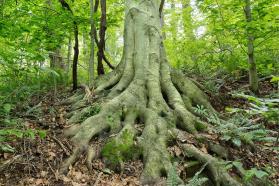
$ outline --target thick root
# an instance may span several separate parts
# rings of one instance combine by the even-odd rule
[[[75,148],[74,147],[73,153],[62,165],[60,171],[66,173],[68,169],[82,154],[87,152],[86,160],[86,164],[89,170],[92,170],[92,161],[96,156],[96,150],[88,144],[94,135],[101,135],[103,131],[109,132],[112,137],[103,148],[102,152],[102,156],[109,161],[108,165],[114,163],[115,168],[122,172],[124,157],[130,157],[131,153],[135,153],[131,157],[143,157],[144,167],[141,177],[142,184],[155,185],[162,182],[162,177],[168,177],[173,167],[170,156],[168,152],[168,144],[175,136],[169,131],[174,131],[178,128],[183,129],[197,136],[200,129],[206,129],[207,124],[203,122],[197,117],[193,115],[185,105],[182,97],[170,81],[170,83],[165,83],[169,80],[166,80],[164,85],[162,85],[162,91],[167,95],[164,97],[152,97],[158,94],[148,94],[150,96],[147,100],[143,95],[147,92],[133,91],[139,86],[141,86],[140,82],[135,83],[131,83],[127,89],[116,97],[106,102],[100,109],[98,113],[92,113],[91,110],[94,106],[87,107],[72,116],[69,122],[74,123],[84,120],[81,124],[76,124],[66,130],[65,135],[70,136]],[[208,163],[207,167],[211,174],[214,182],[218,185],[239,185],[225,170],[216,158],[201,152],[193,146],[187,145],[183,146],[186,153],[194,157],[201,163]],[[135,128],[135,123],[139,121],[144,124],[144,129],[140,135]],[[165,109],[160,106],[166,105]],[[184,183],[180,179],[179,183]],[[116,165],[113,161],[116,160]]]
[[[172,163],[171,163],[169,154],[167,150],[167,142],[169,138],[168,129],[168,123],[164,120],[156,115],[155,113],[148,109],[145,113],[145,127],[142,134],[140,138],[140,144],[143,149],[144,169],[141,178],[143,184],[148,184],[153,185],[159,182],[160,178],[168,175],[168,171],[172,169]]]
[[[221,160],[214,158],[214,157],[199,150],[195,147],[192,145],[188,145],[187,144],[183,145],[183,147],[184,150],[187,155],[187,156],[192,157],[197,159],[200,163],[207,164],[207,168],[209,172],[210,178],[212,178],[214,182],[214,185],[218,186],[222,185],[229,186],[238,186],[242,185],[242,184],[238,182],[230,176],[227,172],[225,168],[225,164]]]
[[[170,73],[167,78],[162,82],[162,90],[166,96],[160,95],[160,86],[153,84],[148,85],[148,93],[139,88],[144,86],[142,81],[131,82],[124,92],[116,91],[118,96],[107,100],[102,107],[99,108],[97,113],[95,107],[97,104],[79,109],[85,104],[84,100],[80,100],[71,108],[78,109],[71,117],[68,122],[74,124],[76,124],[65,130],[65,135],[70,136],[75,148],[71,156],[65,161],[61,167],[61,172],[65,173],[68,169],[82,154],[87,152],[86,161],[86,165],[90,171],[92,168],[92,161],[96,155],[96,150],[88,144],[93,136],[99,135],[104,131],[108,131],[113,136],[103,148],[102,153],[103,157],[110,159],[112,156],[117,162],[117,167],[123,167],[123,156],[128,158],[127,152],[132,152],[138,157],[142,155],[144,163],[144,169],[141,176],[141,180],[143,184],[154,185],[162,181],[161,177],[167,177],[173,166],[167,149],[168,143],[173,137],[170,131],[178,127],[196,135],[200,129],[205,129],[206,124],[201,121],[189,111],[188,107],[185,106],[183,99],[170,80]],[[135,124],[139,118],[145,126],[140,137],[138,132],[135,128]],[[150,89],[155,87],[156,90],[149,91]],[[111,90],[116,90],[119,85]],[[132,149],[138,149],[137,153]],[[181,184],[184,181],[180,180]]]
[[[77,111],[75,111],[69,116],[71,116],[69,120],[68,119],[68,124],[74,124],[82,122],[86,119],[91,116],[93,116],[99,113],[101,108],[99,104],[97,103],[96,103],[91,106],[89,106]]]
[[[69,167],[76,162],[77,158],[87,149],[87,146],[85,145],[83,145],[79,147],[75,147],[73,151],[71,156],[65,160],[60,168],[59,172],[63,174],[67,174],[68,170]]]
[[[74,104],[75,103],[83,99],[84,95],[79,91],[77,91],[74,95],[68,98],[61,102],[61,104],[66,105]]]
[[[93,136],[98,134],[102,132],[102,131],[109,130],[112,126],[110,122],[113,120],[117,120],[120,121],[120,117],[116,115],[110,115],[102,113],[99,114],[88,118],[80,125],[74,125],[65,131],[65,135],[69,136],[73,136],[72,137],[71,139],[75,147],[72,155],[66,160],[65,161],[61,167],[60,172],[64,173],[68,171],[69,166],[73,164],[76,160],[83,152],[87,151],[89,142]],[[93,156],[89,154],[89,158],[90,160]]]
[[[90,146],[91,147],[88,147],[87,153],[86,164],[89,171],[93,170],[92,169],[92,162],[95,157],[96,157],[96,153],[94,148]]]

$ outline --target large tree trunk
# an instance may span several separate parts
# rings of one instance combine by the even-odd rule
[[[245,0],[245,12],[246,20],[248,25],[247,32],[247,46],[248,50],[247,55],[248,55],[249,71],[249,83],[251,91],[252,91],[257,94],[259,90],[258,83],[258,78],[256,65],[254,55],[254,37],[251,28],[249,24],[250,24],[252,20],[251,5],[251,1],[249,0]]]
[[[61,172],[66,172],[71,164],[85,151],[87,151],[87,165],[89,169],[93,168],[91,163],[94,156],[94,148],[87,146],[93,136],[102,135],[104,131],[108,132],[112,137],[103,147],[102,156],[113,163],[118,162],[121,166],[121,162],[126,158],[129,153],[139,154],[143,157],[144,167],[141,178],[142,184],[154,185],[162,181],[162,177],[170,176],[173,169],[171,158],[167,148],[170,141],[175,139],[182,130],[187,131],[193,137],[198,137],[198,130],[206,130],[207,124],[201,121],[193,112],[192,106],[198,105],[202,105],[210,111],[214,112],[204,93],[190,80],[184,77],[180,72],[173,70],[169,67],[163,43],[159,13],[161,0],[148,1],[128,0],[126,2],[124,40],[124,50],[122,59],[120,63],[114,71],[97,79],[93,93],[94,98],[90,92],[83,95],[76,95],[68,99],[68,103],[73,103],[72,107],[73,111],[68,122],[73,125],[65,131],[65,135],[70,136],[75,147],[72,154],[63,164],[61,168]],[[202,163],[209,157],[213,159],[208,164],[208,170],[212,173],[210,179],[217,185],[239,185],[218,163],[217,159],[209,155],[200,153],[197,149],[190,145],[184,147],[188,154],[192,154],[196,159]],[[137,130],[136,125],[142,126],[142,130]],[[88,104],[92,99],[96,102],[92,105]],[[183,181],[179,179],[177,180],[182,183]]]

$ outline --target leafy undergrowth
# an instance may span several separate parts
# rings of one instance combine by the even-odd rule
[[[58,174],[59,167],[64,159],[71,153],[72,147],[67,138],[63,137],[62,130],[67,127],[66,116],[69,108],[59,103],[71,94],[67,91],[61,89],[57,95],[60,96],[54,96],[52,92],[39,96],[33,98],[27,109],[22,104],[18,104],[15,108],[11,108],[12,112],[9,112],[9,120],[21,123],[22,128],[27,134],[10,135],[10,140],[4,143],[10,149],[2,149],[0,153],[0,185],[105,185],[140,185],[139,179],[144,165],[139,160],[135,161],[130,160],[125,162],[121,173],[117,173],[105,167],[106,160],[98,159],[93,161],[93,169],[90,173],[85,165],[85,157],[81,158],[70,170],[68,174],[64,176]],[[194,109],[206,120],[216,127],[212,130],[201,134],[204,138],[198,140],[187,133],[180,134],[175,142],[169,147],[169,151],[173,156],[173,174],[169,175],[167,182],[168,186],[175,186],[177,182],[176,178],[179,176],[186,181],[186,185],[194,186],[201,185],[207,180],[202,173],[206,165],[198,165],[196,160],[190,160],[182,150],[183,143],[192,144],[199,148],[202,152],[219,155],[226,163],[226,167],[231,174],[237,176],[245,182],[249,182],[253,178],[265,179],[272,181],[274,185],[279,184],[279,166],[278,137],[278,123],[261,114],[249,115],[245,115],[245,110],[249,109],[249,99],[230,96],[230,108],[238,108],[237,113],[226,114],[230,119],[225,121],[207,113],[202,107],[198,106]],[[101,148],[104,144],[106,138],[95,138],[93,143],[101,153]],[[225,112],[225,107],[222,107],[221,111]],[[31,135],[27,132],[33,131]],[[193,177],[189,181],[189,176]]]

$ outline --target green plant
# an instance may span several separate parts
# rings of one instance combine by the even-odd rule
[[[253,96],[242,94],[233,94],[234,98],[235,97],[246,99],[249,101],[249,105],[250,107],[246,109],[236,108],[226,108],[227,111],[231,113],[246,113],[249,115],[260,115],[264,117],[266,119],[271,122],[275,122],[278,121],[279,115],[279,98],[260,98]]]
[[[83,120],[91,116],[98,114],[101,110],[101,106],[99,104],[95,104],[90,108],[89,112],[88,112],[80,119]]]
[[[207,115],[207,109],[202,105],[196,105],[198,106],[194,107],[194,112],[200,115],[205,115],[203,116]]]
[[[236,114],[231,117],[228,121],[223,121],[223,124],[219,125],[216,129],[216,131],[222,135],[221,138],[222,139],[226,141],[230,141],[239,148],[243,142],[247,144],[252,144],[256,141],[262,141],[266,140],[267,137],[271,130],[265,129],[264,125],[260,124],[253,124],[249,119],[244,116],[240,114]]]
[[[176,168],[178,164],[177,163],[176,161],[171,168],[168,173],[166,185],[169,186],[177,186],[179,183],[179,179],[180,179],[177,173],[177,172]]]
[[[247,144],[252,144],[256,141],[267,141],[272,142],[276,141],[276,138],[272,137],[268,137],[269,134],[273,132],[273,131],[266,129],[263,124],[253,124],[253,122],[243,114],[237,113],[233,115],[227,120],[223,120],[219,118],[216,114],[211,114],[205,109],[201,109],[201,107],[195,109],[196,111],[206,118],[208,122],[216,126],[214,130],[221,135],[221,139],[225,141],[229,141],[235,145],[235,146],[239,147],[243,144],[241,143],[243,142]]]
[[[203,170],[204,170],[207,165],[207,163],[205,163],[198,172],[195,173],[194,177],[189,180],[189,182],[184,186],[202,186],[204,183],[208,181],[208,178],[205,177],[201,177],[200,175]]]
[[[177,163],[176,161],[170,170],[169,169],[166,185],[169,186],[178,186],[176,185],[183,186],[202,186],[204,183],[208,181],[208,178],[204,177],[203,177],[200,175],[207,165],[209,163],[206,163],[201,167],[199,171],[195,173],[195,175],[186,183],[188,184],[179,184],[183,181],[181,180],[180,180],[179,176],[176,171]]]
[[[246,183],[251,181],[253,177],[254,178],[255,177],[259,179],[266,179],[269,175],[269,173],[265,171],[257,169],[258,168],[254,168],[247,170],[243,168],[243,164],[241,162],[237,161],[232,161],[234,162],[229,162],[229,164],[227,166],[228,170],[229,169],[233,167],[235,167],[241,174],[243,179]]]
[[[7,143],[9,142],[24,138],[35,139],[35,136],[37,136],[43,139],[44,138],[46,137],[46,131],[41,130],[37,130],[27,129],[26,130],[22,129],[13,129],[15,128],[9,129],[5,128],[0,130],[0,152],[14,152],[15,149]]]

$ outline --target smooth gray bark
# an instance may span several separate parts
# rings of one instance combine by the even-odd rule
[[[72,50],[72,39],[71,34],[68,39],[68,44],[67,48],[68,46],[67,51],[67,63],[66,72],[68,75],[71,66],[71,62]]]
[[[258,84],[258,79],[257,70],[254,53],[254,37],[253,32],[250,27],[250,23],[252,22],[251,1],[249,0],[245,0],[245,13],[247,25],[248,25],[247,30],[247,47],[248,51],[247,51],[249,67],[249,83],[251,91],[255,92],[253,93],[258,93],[259,89]]]

